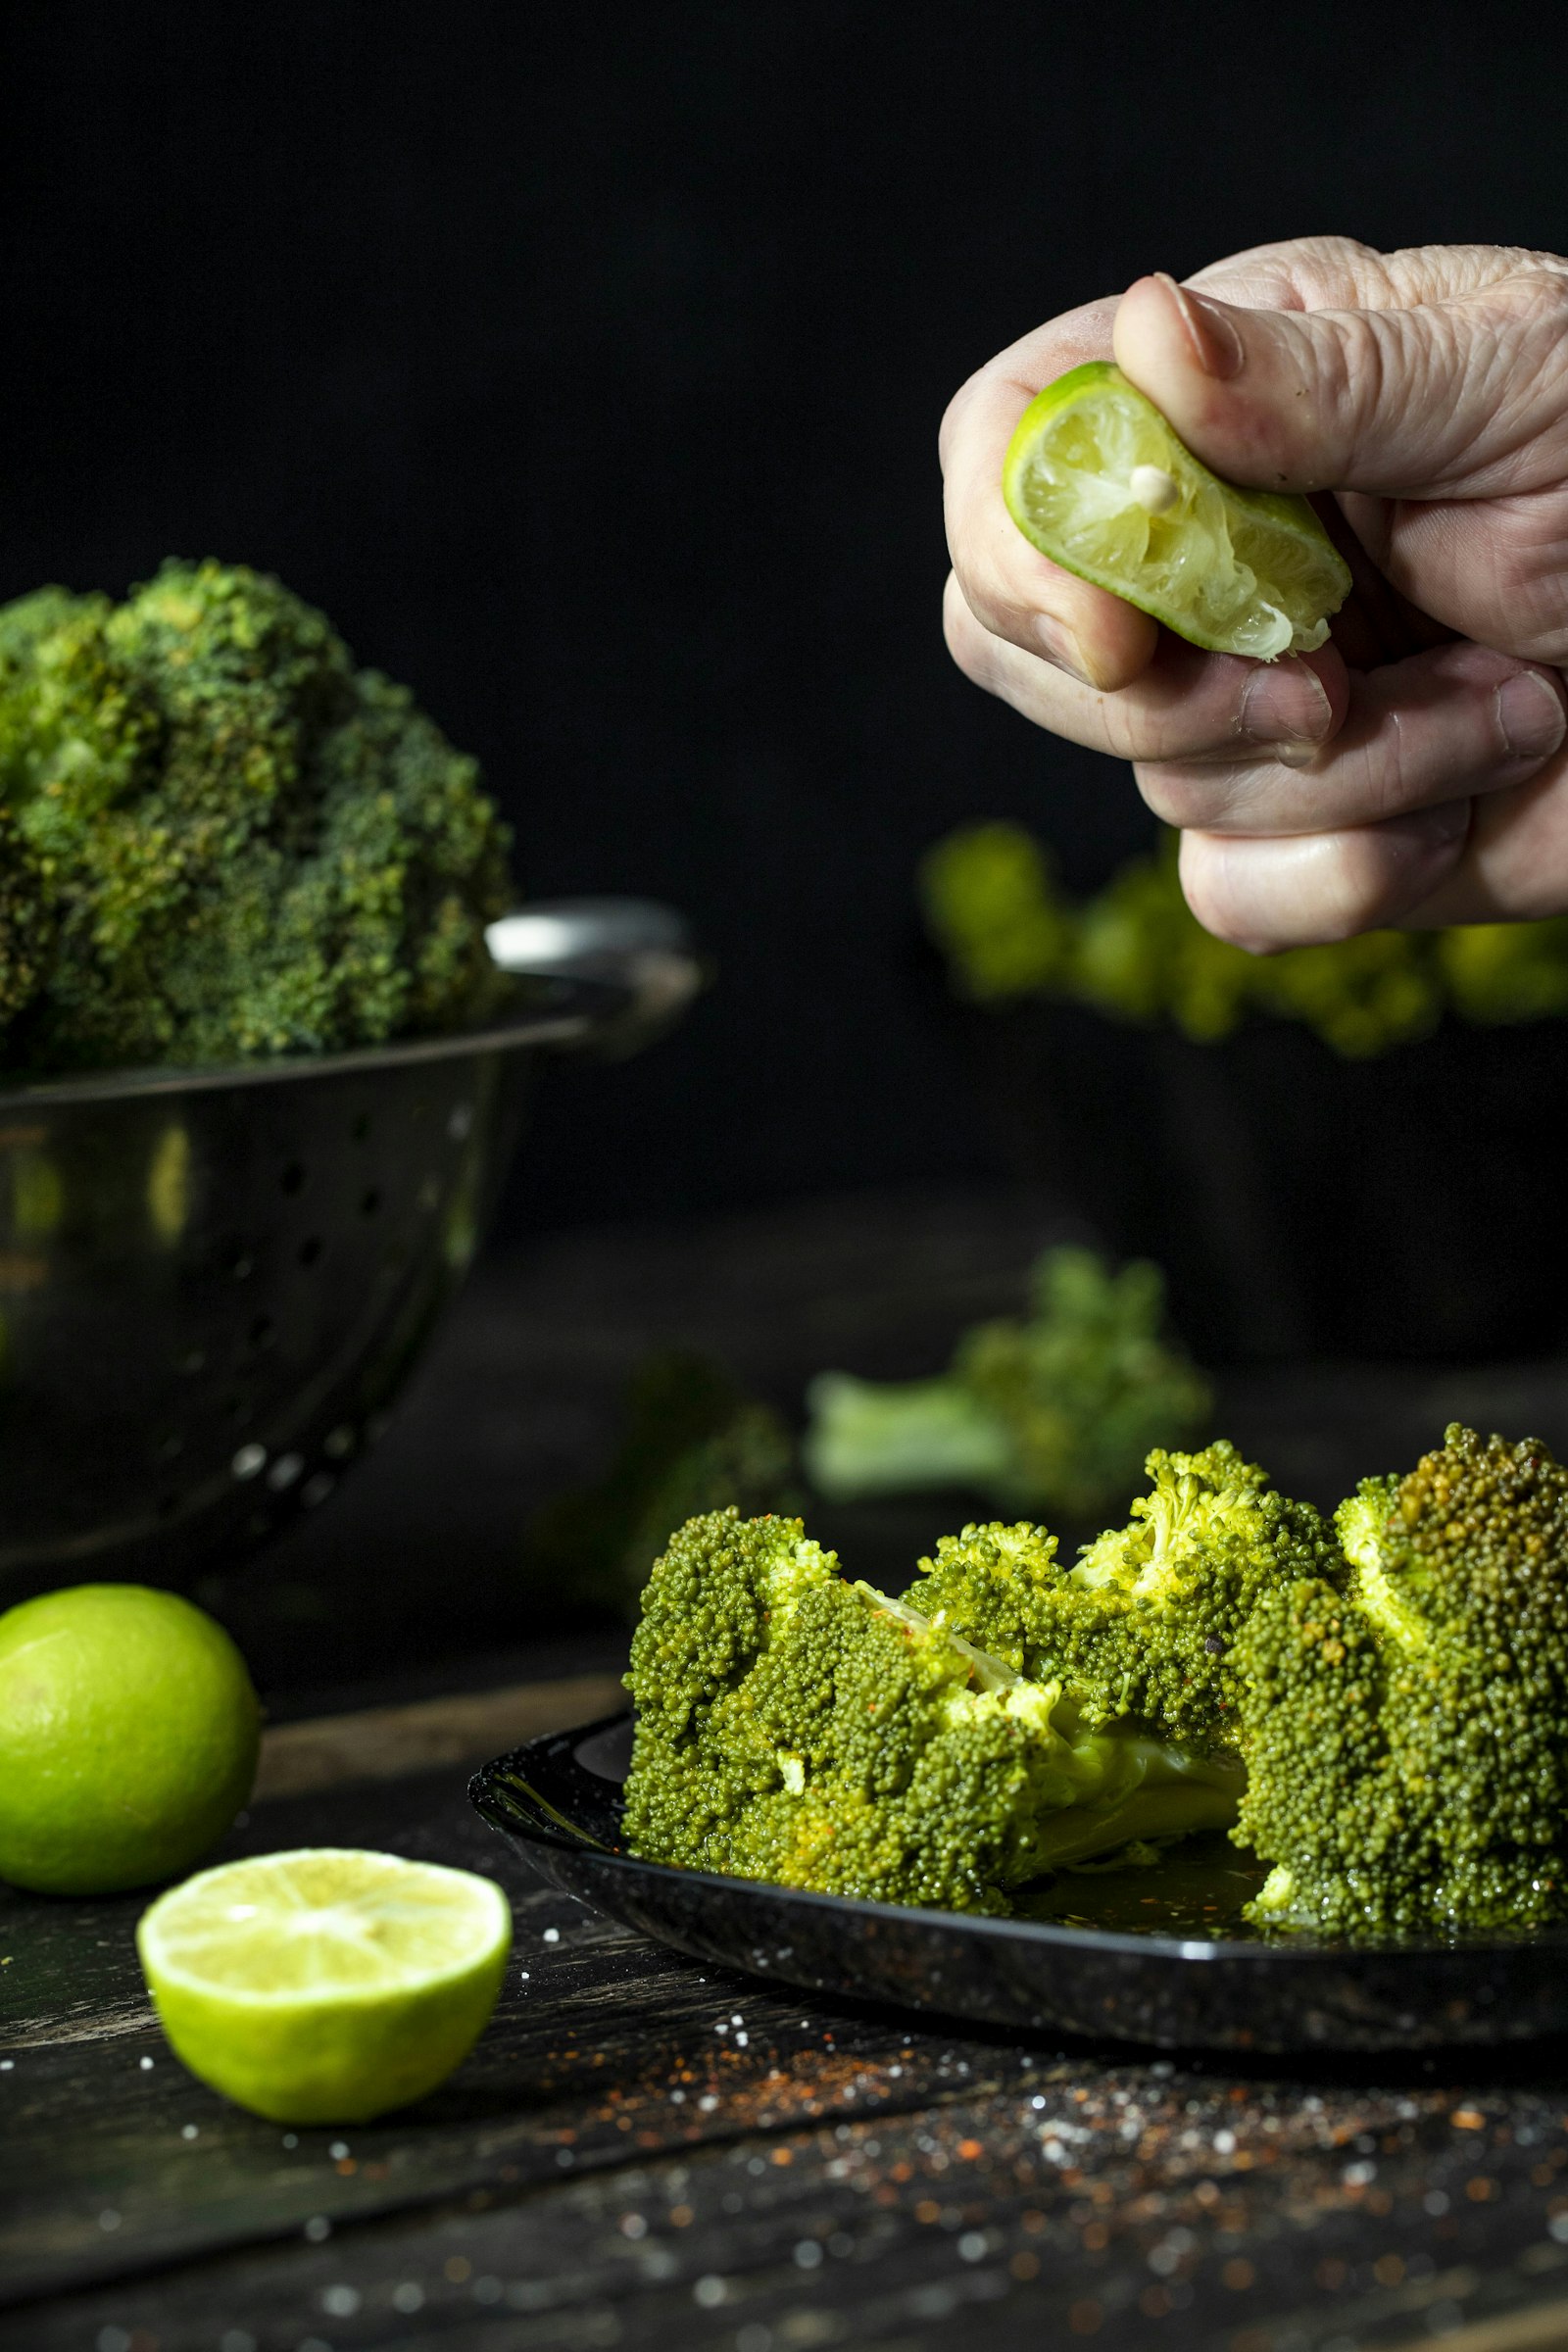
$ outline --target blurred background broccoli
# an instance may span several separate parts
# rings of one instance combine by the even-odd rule
[[[613,1456],[600,1480],[554,1497],[524,1533],[523,1554],[531,1582],[567,1578],[581,1595],[633,1617],[652,1563],[685,1520],[735,1505],[745,1517],[808,1508],[809,1491],[828,1503],[872,1503],[936,1494],[959,1494],[988,1506],[1088,1524],[1124,1505],[1152,1447],[1181,1446],[1206,1433],[1213,1403],[1208,1383],[1164,1326],[1164,1291],[1157,1267],[1138,1262],[1116,1271],[1090,1250],[1063,1247],[1045,1251],[1031,1273],[1028,1313],[979,1324],[959,1337],[949,1371],[934,1380],[879,1385],[841,1371],[822,1372],[806,1392],[807,1427],[799,1451],[783,1415],[747,1395],[722,1366],[694,1350],[670,1349],[648,1355],[627,1386]]]
[[[920,894],[926,922],[959,996],[994,1007],[1028,997],[1069,998],[1119,1021],[1170,1022],[1196,1042],[1222,1039],[1253,1013],[1302,1023],[1344,1057],[1370,1057],[1434,1031],[1446,1011],[1478,1025],[1531,1020],[1568,1012],[1568,917],[1518,925],[1483,925],[1432,932],[1372,932],[1342,943],[1258,957],[1210,936],[1189,911],[1179,884],[1176,834],[1167,832],[1155,854],[1127,861],[1097,896],[1076,904],[1063,893],[1050,849],[1017,824],[990,822],[966,825],[938,842],[921,863]]]
[[[824,1372],[810,1385],[803,1459],[813,1489],[829,1501],[963,1490],[998,1510],[1080,1521],[1123,1501],[1152,1446],[1178,1446],[1204,1434],[1213,1403],[1208,1383],[1164,1325],[1164,1285],[1157,1266],[1136,1261],[1115,1272],[1092,1250],[1061,1246],[1045,1252],[1031,1272],[1029,1313],[977,1325],[960,1338],[947,1372],[935,1380],[877,1385],[839,1371]]]
[[[480,785],[475,761],[455,751],[404,689],[355,662],[324,616],[272,579],[245,568],[171,562],[123,602],[48,587],[0,608],[0,1043],[10,1066],[48,1069],[155,1062],[195,1063],[364,1045],[458,1025],[492,1008],[500,985],[484,945],[484,926],[509,906],[508,831]]]
[[[622,1398],[619,1433],[612,1458],[601,1479],[557,1495],[537,1513],[524,1534],[524,1560],[532,1581],[560,1579],[583,1598],[634,1619],[649,1571],[673,1531],[687,1519],[734,1504],[745,1518],[802,1508],[792,1439],[781,1415],[746,1395],[723,1366],[694,1350],[671,1348],[651,1353],[630,1377]]]

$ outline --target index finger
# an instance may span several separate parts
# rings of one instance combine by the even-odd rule
[[[974,374],[950,403],[940,433],[948,534],[955,574],[966,603],[985,629],[1034,655],[1043,656],[1102,691],[1115,691],[1139,676],[1154,654],[1158,625],[1137,608],[1067,572],[1035,550],[1010,519],[1002,496],[1003,458],[1019,419],[1040,388],[1084,360],[1110,357],[1115,297],[1073,311],[1032,331]]]

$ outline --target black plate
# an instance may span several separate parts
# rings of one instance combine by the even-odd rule
[[[1260,1875],[1221,1837],[1192,1840],[1159,1869],[1057,1878],[1025,1919],[994,1920],[820,1895],[638,1861],[621,1847],[621,1786],[630,1756],[630,1712],[528,1742],[475,1774],[468,1793],[482,1817],[520,1844],[551,1881],[599,1909],[699,1959],[820,1991],[1031,2032],[1121,2038],[1163,2047],[1247,2049],[1274,2053],[1319,2048],[1382,2050],[1513,2042],[1568,2030],[1568,1929],[1440,1942],[1361,1945],[1258,1936],[1239,1916]]]

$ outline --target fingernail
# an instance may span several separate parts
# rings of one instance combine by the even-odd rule
[[[1515,673],[1495,690],[1496,720],[1508,756],[1514,760],[1539,760],[1555,751],[1563,739],[1566,725],[1562,702],[1544,677],[1533,671]]]
[[[1076,638],[1066,626],[1049,614],[1038,614],[1035,620],[1036,634],[1046,658],[1055,665],[1085,684],[1090,682],[1087,668]]]
[[[1192,289],[1182,286],[1166,272],[1155,272],[1160,282],[1166,286],[1178,307],[1198,367],[1210,376],[1225,380],[1239,373],[1244,362],[1245,350],[1237,330],[1227,311]]]
[[[1310,667],[1297,660],[1269,665],[1256,664],[1246,682],[1238,709],[1238,730],[1245,739],[1269,746],[1274,759],[1289,766],[1305,766],[1317,755],[1332,726],[1332,708],[1322,681]]]

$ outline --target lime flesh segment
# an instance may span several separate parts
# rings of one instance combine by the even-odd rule
[[[273,2121],[296,2124],[359,2123],[422,2096],[448,2076],[477,2040],[498,1997],[511,1941],[510,1905],[494,1883],[474,1874],[354,1849],[298,1849],[209,1869],[161,1897],[141,1918],[136,1938],[145,1975],[171,2046],[192,2073],[236,2103]]]
[[[1011,517],[1034,546],[1054,562],[1141,609],[1200,648],[1269,660],[1321,647],[1352,582],[1348,568],[1305,499],[1238,487],[1218,478],[1183,445],[1159,412],[1111,363],[1092,362],[1068,371],[1037,395],[1014,431],[1004,466],[1003,490]]]

